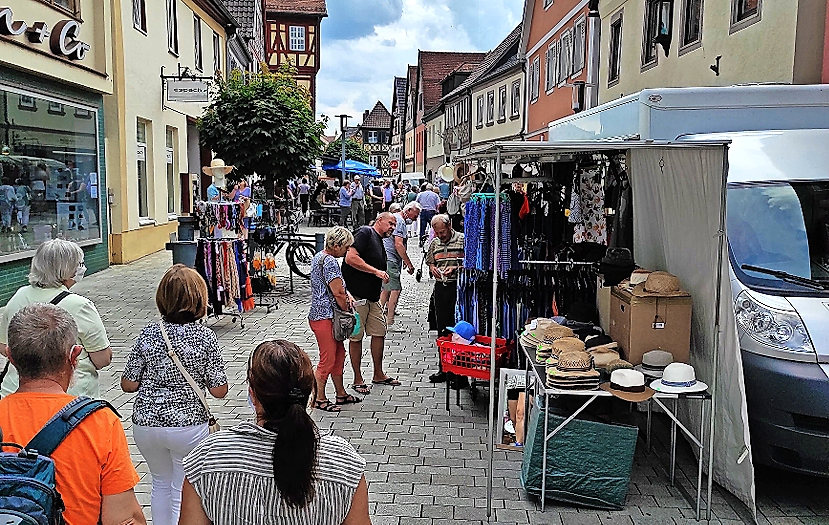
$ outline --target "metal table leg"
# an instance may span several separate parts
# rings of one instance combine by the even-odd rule
[[[671,427],[671,431],[670,472],[670,486],[674,488],[675,474],[676,453],[677,431],[676,420],[672,418]],[[673,412],[675,416],[677,408],[678,399],[674,399],[673,406]]]
[[[648,399],[647,404],[647,412],[646,435],[646,450],[649,455],[652,451],[651,436],[652,414],[652,403],[651,399]]]
[[[703,400],[700,404],[701,409],[700,412],[700,438],[699,436],[700,444],[698,458],[697,488],[696,497],[696,520],[700,521],[701,506],[700,508],[702,475],[704,455],[705,431],[705,401]]]

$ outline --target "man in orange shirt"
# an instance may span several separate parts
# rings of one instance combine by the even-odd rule
[[[0,427],[3,433],[3,441],[26,445],[54,415],[76,397],[66,393],[83,347],[76,345],[77,327],[71,315],[63,309],[49,304],[36,303],[19,310],[11,320],[8,331],[8,357],[19,372],[19,389],[0,401]],[[102,409],[94,412],[77,425],[51,455],[56,468],[56,487],[66,507],[63,516],[67,525],[89,525],[99,523],[103,525],[146,525],[145,517],[133,490],[139,479],[131,460],[121,421],[112,410]]]

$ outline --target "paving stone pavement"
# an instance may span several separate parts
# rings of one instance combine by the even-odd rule
[[[449,414],[445,411],[443,386],[430,385],[427,378],[436,361],[434,335],[427,334],[426,309],[432,281],[417,282],[406,274],[396,330],[387,337],[386,371],[401,380],[401,387],[375,387],[362,404],[345,407],[340,414],[312,413],[322,432],[332,432],[349,440],[366,459],[372,520],[375,525],[409,525],[474,524],[486,522],[487,411],[488,397],[484,389],[473,403],[468,390],[462,393],[462,407],[453,406]],[[492,522],[568,525],[683,525],[695,523],[693,510],[677,489],[669,486],[663,461],[668,428],[663,423],[655,425],[656,453],[646,455],[638,446],[625,510],[614,512],[549,505],[542,514],[537,498],[528,497],[518,481],[521,453],[498,450],[495,454]],[[158,281],[171,262],[170,252],[160,252],[127,265],[113,267],[83,280],[74,290],[92,299],[99,308],[113,346],[113,364],[101,373],[101,390],[121,413],[135,464],[142,479],[136,491],[149,519],[151,476],[131,437],[132,395],[121,392],[118,381],[131,346],[142,327],[158,318],[154,297]],[[207,320],[218,336],[228,365],[230,392],[225,400],[209,400],[223,427],[252,417],[246,400],[245,367],[249,353],[262,339],[283,338],[297,343],[316,360],[319,355],[306,319],[309,293],[308,282],[297,279],[294,294],[279,299],[279,308],[268,313],[259,307],[244,317],[244,328],[227,318]],[[758,477],[759,524],[829,524],[829,481],[761,470]],[[728,525],[749,521],[744,508],[723,491],[715,490],[713,523]],[[680,449],[680,467],[695,473],[688,446]],[[366,342],[363,361],[366,371],[370,361]],[[351,378],[350,365],[346,362],[346,382]],[[416,268],[420,263],[419,252],[413,258]]]

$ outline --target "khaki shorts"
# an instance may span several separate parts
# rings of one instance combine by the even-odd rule
[[[382,287],[383,291],[402,291],[401,276],[401,265],[395,262],[389,261],[387,263],[387,273],[390,279],[388,283],[384,283]]]
[[[387,328],[385,315],[379,302],[375,302],[367,301],[365,305],[355,307],[360,317],[360,332],[349,339],[356,342],[363,340],[364,335],[380,337],[385,337]],[[360,300],[356,296],[355,299]]]

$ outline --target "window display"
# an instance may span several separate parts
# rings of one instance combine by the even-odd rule
[[[0,257],[31,251],[44,241],[59,237],[78,242],[101,240],[100,216],[97,112],[93,109],[77,106],[65,101],[46,100],[34,95],[0,88],[0,191]],[[53,111],[57,107],[66,108],[62,111]]]

